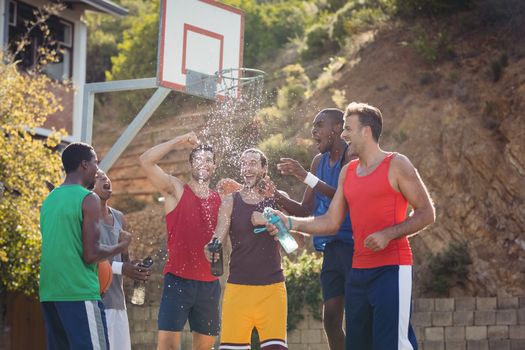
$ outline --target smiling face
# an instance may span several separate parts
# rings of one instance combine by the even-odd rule
[[[201,182],[205,181],[209,181],[215,169],[214,155],[212,151],[204,150],[200,150],[193,153],[191,164],[190,162],[192,178],[197,181]]]
[[[267,165],[263,165],[262,158],[260,154],[255,152],[246,152],[240,157],[241,175],[243,178],[245,186],[250,189],[255,187],[266,175],[267,171]]]
[[[350,155],[359,157],[360,152],[363,146],[364,136],[364,130],[360,122],[357,114],[349,114],[345,119],[343,130],[341,137],[346,142],[349,144],[349,149]]]
[[[341,131],[341,125],[334,122],[327,114],[323,113],[319,113],[314,119],[311,133],[314,140],[320,153],[324,153],[330,151],[334,145],[334,141],[337,140]]]
[[[111,197],[112,191],[112,185],[110,180],[105,173],[101,170],[100,169],[97,173],[94,189],[94,192],[102,199],[100,200],[107,201]]]

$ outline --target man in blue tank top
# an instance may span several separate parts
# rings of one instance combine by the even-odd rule
[[[298,216],[319,216],[326,213],[337,187],[339,177],[342,167],[351,160],[346,151],[348,146],[340,136],[344,125],[343,111],[333,108],[328,108],[319,112],[313,120],[312,136],[317,145],[319,152],[311,162],[311,172],[307,172],[298,161],[288,158],[281,158],[278,168],[283,175],[294,176],[307,185],[302,202],[296,202],[276,191],[274,195],[278,205],[290,214]],[[316,250],[323,252],[323,265],[321,273],[321,282],[324,302],[323,317],[324,327],[331,350],[344,349],[345,339],[343,325],[345,282],[352,265],[353,245],[352,228],[348,214],[339,231],[330,236],[314,237],[314,246]]]

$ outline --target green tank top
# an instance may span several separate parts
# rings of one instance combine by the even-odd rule
[[[40,284],[39,291],[40,301],[71,301],[100,300],[97,264],[85,264],[82,257],[83,250],[82,239],[82,203],[85,197],[92,192],[79,185],[65,185],[56,188],[47,196],[42,205],[40,215],[40,227],[42,235],[42,250],[40,266]]]

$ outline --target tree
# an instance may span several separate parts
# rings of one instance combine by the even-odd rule
[[[41,244],[41,236],[39,230],[39,207],[49,191],[45,183],[58,184],[62,176],[60,156],[53,150],[58,144],[61,133],[55,133],[44,140],[38,140],[30,130],[42,126],[47,116],[61,110],[59,102],[49,89],[52,81],[44,75],[29,73],[21,73],[14,62],[5,63],[4,59],[0,56],[0,129],[2,133],[0,137],[0,217],[0,290],[19,291],[29,295],[34,294],[38,289],[39,264]]]
[[[112,68],[112,57],[116,57],[119,53],[117,45],[123,41],[123,33],[128,32],[135,22],[141,22],[143,14],[158,13],[158,5],[157,1],[143,0],[119,0],[118,3],[129,11],[128,15],[122,18],[119,18],[105,14],[90,12],[85,15],[89,30],[87,49],[87,59],[86,82],[95,82],[104,81],[106,77],[106,72],[111,72]],[[156,37],[153,41],[149,40],[147,42],[155,52]]]

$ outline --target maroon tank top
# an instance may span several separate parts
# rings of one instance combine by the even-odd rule
[[[239,192],[233,193],[233,208],[231,217],[230,236],[232,247],[232,251],[230,259],[230,272],[228,280],[229,283],[249,285],[267,285],[285,281],[281,264],[281,256],[279,248],[279,242],[266,232],[255,234],[253,231],[255,227],[251,224],[251,216],[254,210],[262,212],[265,207],[278,208],[272,199],[266,199],[256,204],[248,204],[242,198]]]
[[[202,281],[215,281],[217,278],[211,274],[211,269],[210,264],[206,259],[204,253],[204,247],[210,240],[217,223],[218,210],[221,202],[219,195],[211,190],[208,198],[202,199],[195,195],[190,186],[186,184],[181,198],[175,209],[166,215],[166,220],[168,237],[168,260],[164,268],[164,274],[169,273],[183,278]]]

